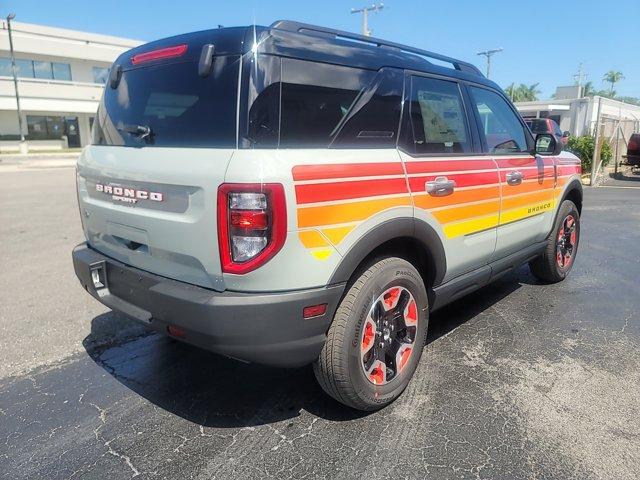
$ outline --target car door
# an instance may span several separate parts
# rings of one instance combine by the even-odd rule
[[[552,158],[545,158],[533,154],[533,140],[520,116],[502,94],[497,91],[480,86],[470,85],[468,89],[478,124],[485,153],[491,155],[498,167],[500,179],[501,197],[500,215],[494,259],[502,258],[546,238],[553,220],[554,206],[554,198],[555,170]]]
[[[401,132],[400,153],[405,166],[408,182],[414,205],[414,214],[416,221],[429,223],[440,235],[445,251],[447,263],[447,271],[444,281],[487,265],[495,249],[500,203],[499,177],[496,165],[490,155],[481,155],[477,128],[467,108],[468,100],[463,86],[455,80],[416,74],[407,74],[403,120]]]

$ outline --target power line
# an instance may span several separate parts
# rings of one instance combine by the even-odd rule
[[[498,49],[494,49],[482,51],[477,53],[477,55],[481,55],[486,57],[487,61],[486,72],[486,77],[489,78],[490,76],[491,61],[491,57],[495,54],[503,51],[503,48],[496,48]]]
[[[362,34],[365,36],[371,36],[371,31],[368,27],[368,12],[372,11],[376,13],[384,8],[384,3],[376,3],[368,7],[363,7],[358,9],[352,8],[351,11],[352,14],[358,13],[362,13]]]

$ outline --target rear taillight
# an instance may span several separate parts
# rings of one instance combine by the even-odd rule
[[[630,139],[628,143],[627,150],[633,151],[638,150],[640,149],[640,143],[635,135],[633,135]]]
[[[258,268],[274,256],[284,245],[287,227],[284,189],[281,184],[222,184],[218,191],[218,237],[222,269],[226,273],[243,274]]]

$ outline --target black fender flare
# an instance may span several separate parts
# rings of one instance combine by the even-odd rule
[[[553,229],[556,223],[560,205],[564,202],[571,193],[575,191],[577,192],[580,198],[580,205],[576,205],[581,214],[583,198],[583,186],[580,180],[574,178],[566,187],[562,197],[558,202],[555,211],[554,218],[549,235],[553,232]]]
[[[446,272],[446,257],[444,247],[439,236],[432,226],[422,220],[406,217],[402,217],[385,221],[371,229],[356,243],[350,248],[334,271],[329,283],[333,284],[347,282],[365,258],[378,247],[391,240],[402,238],[410,238],[416,240],[423,246],[433,262],[434,272],[433,287],[440,284]]]

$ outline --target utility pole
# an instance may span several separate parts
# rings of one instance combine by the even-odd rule
[[[578,73],[572,77],[577,81],[577,82],[579,89],[579,97],[580,99],[583,95],[582,86],[583,86],[583,82],[588,76],[588,74],[584,73],[583,70],[583,64],[582,61],[579,65]]]
[[[368,12],[372,11],[376,13],[384,8],[384,3],[376,3],[368,7],[364,7],[359,9],[352,8],[351,11],[352,14],[357,13],[362,13],[362,34],[365,36],[371,36],[371,32],[368,27]]]
[[[15,13],[11,13],[6,17],[7,23],[8,35],[9,39],[11,63],[12,63],[12,72],[15,92],[17,107],[18,120],[20,135],[20,146],[19,144],[20,153],[28,153],[28,146],[24,135],[23,128],[20,104],[19,90],[18,89],[17,73],[14,54],[12,35],[11,22],[15,17]]]
[[[498,49],[494,49],[482,51],[477,53],[477,55],[481,55],[486,57],[487,60],[486,75],[487,78],[490,78],[491,58],[494,54],[498,53],[503,51],[503,48],[496,48]]]

